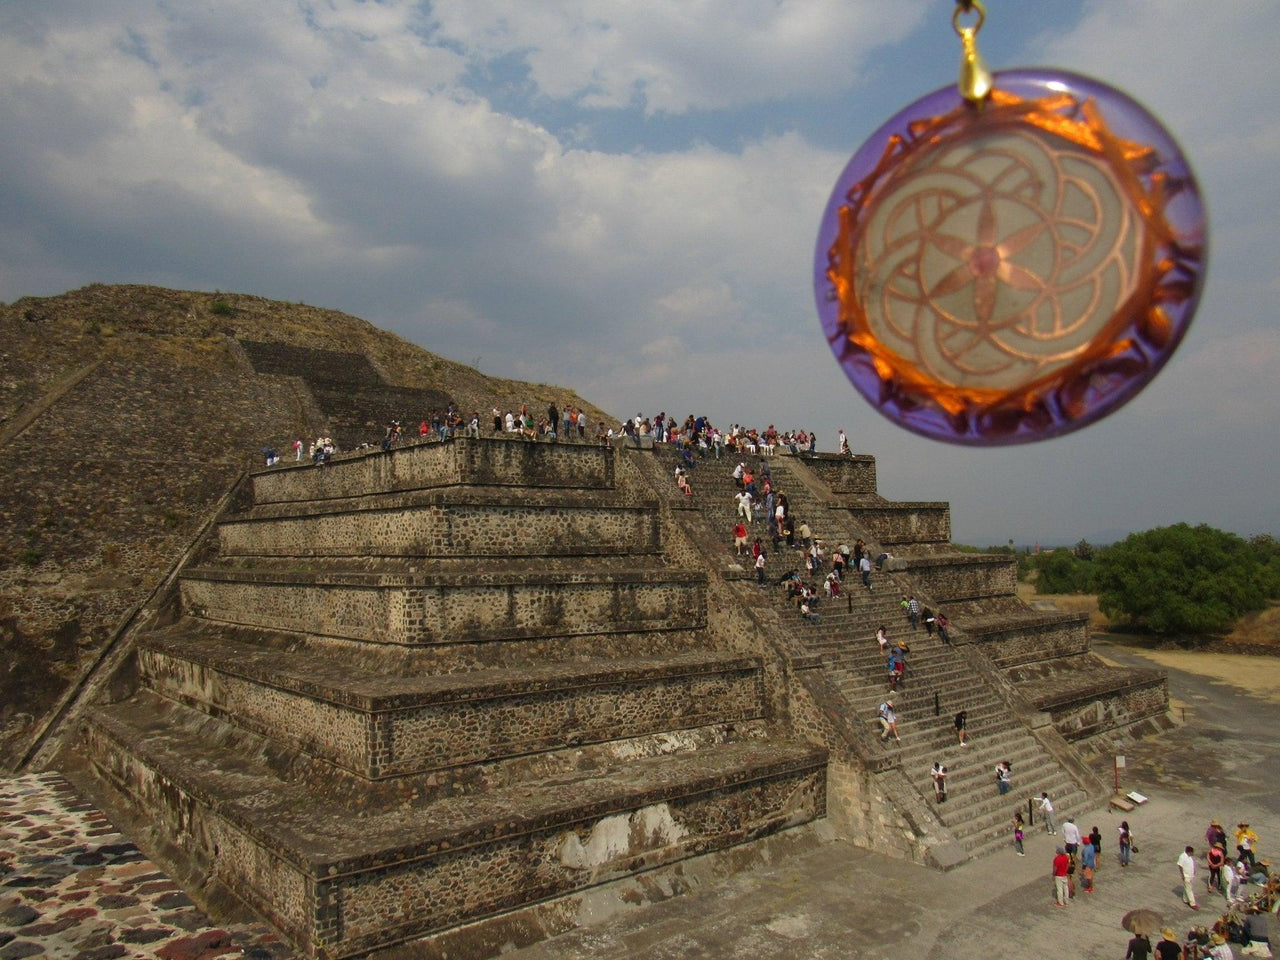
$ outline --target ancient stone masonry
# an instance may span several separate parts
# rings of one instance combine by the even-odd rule
[[[944,607],[959,641],[980,645],[983,656],[1003,672],[1003,679],[1029,707],[1047,713],[1059,735],[1076,742],[1123,730],[1163,716],[1168,707],[1163,674],[1109,667],[1089,651],[1087,616],[1030,610],[1017,596],[1016,562],[1008,556],[963,553],[950,548],[949,507],[944,503],[887,502],[866,482],[875,478],[874,460],[820,456],[803,460],[807,468],[830,483],[839,500],[876,550],[883,548],[900,557],[890,565],[903,574],[905,588],[937,610]]]
[[[837,496],[878,497],[875,457],[867,455],[844,457],[829,455],[821,455],[807,459],[806,463],[810,470]]]
[[[651,489],[616,478],[614,450],[501,439],[453,440],[254,476],[254,502],[222,520],[215,553],[183,571],[175,620],[140,637],[126,695],[89,712],[82,747],[101,783],[181,849],[197,870],[241,895],[303,950],[317,957],[353,956],[761,837],[823,815],[826,752],[789,734],[766,691],[762,647],[722,645],[708,625],[707,575],[670,562]]]
[[[829,746],[828,815],[846,836],[906,857],[945,867],[1006,844],[1010,806],[991,790],[990,769],[1001,758],[1015,763],[1019,791],[1047,791],[1067,810],[1095,802],[1106,786],[1072,745],[1140,726],[1164,709],[1162,674],[1108,667],[1088,651],[1087,617],[1030,610],[1016,595],[1016,566],[1009,557],[976,555],[954,549],[949,542],[949,507],[944,503],[897,503],[883,499],[874,488],[875,464],[871,457],[783,456],[751,460],[758,477],[768,471],[775,489],[787,494],[794,516],[806,522],[829,550],[862,536],[874,555],[887,550],[896,556],[873,575],[874,593],[849,577],[839,600],[820,602],[817,621],[804,621],[769,587],[761,593],[729,544],[736,506],[729,462],[702,461],[694,473],[695,498],[690,502],[669,483],[670,461],[651,474],[667,491],[672,513],[737,588],[736,603],[777,608],[773,630],[795,639],[776,648],[785,661],[792,725]],[[870,729],[878,703],[885,698],[885,667],[873,635],[885,623],[891,639],[911,640],[907,685],[895,695],[902,744],[879,745]],[[944,607],[952,623],[950,646],[904,623],[900,600],[911,593],[935,611]],[[802,557],[768,541],[762,520],[749,531],[765,543],[769,582],[791,567],[803,568]],[[951,799],[944,807],[934,804],[928,766],[940,758],[950,766]],[[967,709],[970,746],[961,750],[950,720],[959,708]]]
[[[241,339],[239,343],[257,374],[299,377],[306,385],[328,422],[328,428],[342,448],[351,448],[362,442],[376,442],[389,421],[411,415],[425,416],[432,411],[442,412],[452,401],[446,392],[436,389],[391,386],[366,355]]]
[[[50,760],[64,731],[62,704],[84,702],[92,674],[163,585],[246,468],[261,467],[263,447],[290,457],[293,440],[331,435],[345,451],[361,440],[380,441],[387,419],[401,418],[415,437],[418,420],[452,400],[463,413],[549,404],[585,409],[594,425],[604,415],[565,388],[497,379],[430,353],[356,318],[299,303],[280,303],[246,295],[96,284],[57,296],[0,304],[0,440],[7,471],[0,493],[0,641],[11,669],[0,673],[0,768]],[[609,489],[599,481],[607,459],[578,459],[582,479],[551,468],[526,469],[527,450],[511,446],[490,467],[563,489]],[[414,488],[416,473],[445,468],[417,458],[396,484],[356,477],[370,488],[393,494]],[[327,474],[336,480],[369,466],[362,460],[351,472]],[[344,494],[318,490],[306,496],[333,498]]]

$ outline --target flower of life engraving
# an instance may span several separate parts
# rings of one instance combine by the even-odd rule
[[[1190,322],[1203,275],[1204,216],[1191,175],[1171,139],[1141,107],[1109,88],[1073,75],[1016,71],[998,75],[996,93],[980,110],[963,103],[952,88],[926,97],[891,121],[854,157],[837,186],[820,234],[815,279],[820,312],[830,342],[851,380],[881,412],[910,429],[944,440],[974,444],[1027,442],[1067,432],[1105,415],[1135,394],[1165,362]]]

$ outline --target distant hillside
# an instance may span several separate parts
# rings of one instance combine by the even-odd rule
[[[263,445],[286,451],[296,436],[377,434],[388,411],[395,410],[413,428],[433,403],[451,399],[465,412],[529,405],[540,413],[552,401],[583,406],[594,425],[605,415],[564,388],[493,378],[429,352],[360,319],[331,310],[244,295],[176,291],[152,287],[95,285],[50,298],[25,298],[0,309],[0,451],[4,464],[0,513],[0,767],[18,760],[61,698],[99,654],[132,608],[152,593],[246,466],[257,466]],[[300,362],[306,375],[289,373]]]

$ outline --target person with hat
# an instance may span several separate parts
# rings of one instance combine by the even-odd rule
[[[1258,839],[1257,835],[1250,829],[1249,822],[1240,822],[1234,833],[1237,845],[1237,856],[1239,860],[1246,861],[1251,869],[1255,866],[1255,850]]]
[[[1181,946],[1175,933],[1171,928],[1166,927],[1161,930],[1162,938],[1155,944],[1155,957],[1159,960],[1181,960],[1183,953]]]
[[[1214,960],[1234,960],[1234,955],[1224,936],[1220,933],[1215,932],[1210,935],[1208,957]]]
[[[1080,865],[1082,882],[1084,891],[1091,894],[1095,891],[1094,878],[1097,861],[1096,851],[1093,845],[1091,836],[1085,834],[1080,850]]]
[[[1223,842],[1214,842],[1206,852],[1206,862],[1208,869],[1207,887],[1210,891],[1215,890],[1222,891],[1222,869],[1226,861],[1226,852]]]
[[[1227,833],[1218,820],[1212,820],[1209,825],[1206,831],[1205,836],[1207,847],[1212,848],[1215,843],[1223,843],[1225,848],[1227,837]]]

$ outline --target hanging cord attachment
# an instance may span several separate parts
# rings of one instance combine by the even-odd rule
[[[958,86],[961,94],[969,103],[979,104],[987,98],[993,88],[993,77],[977,48],[976,37],[985,20],[986,12],[982,0],[957,0],[952,20],[954,30],[962,41],[962,55]],[[967,19],[976,14],[976,19]]]

